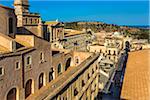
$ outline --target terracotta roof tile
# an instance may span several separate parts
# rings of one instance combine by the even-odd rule
[[[140,50],[142,51],[138,51],[129,53],[129,56],[126,69],[124,78],[123,85],[121,93],[121,97],[122,99],[137,100],[150,100],[150,65],[149,61],[150,61],[149,59],[150,55],[150,50]]]

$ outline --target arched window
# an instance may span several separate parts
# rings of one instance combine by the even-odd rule
[[[31,65],[31,56],[28,56],[26,59],[26,65]]]
[[[17,90],[16,88],[12,88],[8,93],[7,96],[7,100],[16,100],[16,96]]]
[[[9,34],[13,33],[13,18],[9,18]]]
[[[71,58],[67,58],[69,59],[66,61],[65,71],[70,67],[71,63]]]
[[[116,55],[116,52],[114,50],[114,55]]]
[[[57,70],[59,75],[60,74],[61,74],[62,69],[61,68],[61,64],[59,64]]]
[[[39,90],[44,84],[44,74],[42,72],[39,77]]]
[[[25,89],[25,98],[27,98],[32,92],[32,80],[30,79],[26,82]]]

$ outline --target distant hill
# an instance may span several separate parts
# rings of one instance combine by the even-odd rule
[[[67,28],[72,29],[78,30],[89,29],[89,27],[92,31],[97,32],[103,31],[103,30],[107,32],[112,32],[116,31],[123,32],[125,36],[126,35],[134,37],[132,38],[143,39],[149,39],[149,31],[148,26],[121,26],[113,24],[109,24],[102,22],[95,22],[97,21],[93,22],[79,21],[77,22],[68,22],[64,23],[66,29],[69,29]]]
[[[146,29],[150,29],[150,26],[148,25],[136,25],[132,26],[128,26],[128,27],[135,28]]]

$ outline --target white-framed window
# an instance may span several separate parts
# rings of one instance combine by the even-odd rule
[[[16,70],[20,69],[20,62],[18,61],[16,62],[15,63],[15,68]]]
[[[3,76],[4,74],[4,68],[2,67],[0,67],[0,76]]]

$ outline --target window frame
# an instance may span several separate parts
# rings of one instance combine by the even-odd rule
[[[20,61],[16,61],[15,64],[15,70],[19,70],[21,66],[21,65]],[[18,68],[16,67],[17,65],[18,62]]]
[[[32,64],[32,59],[31,55],[28,55],[26,58],[25,64],[27,65],[25,66],[28,66]],[[30,58],[29,63],[28,65],[28,58]]]
[[[44,52],[40,52],[40,61],[41,63],[45,61],[45,56]]]
[[[0,66],[0,69],[2,69],[0,76],[0,77],[4,75],[4,67]]]

